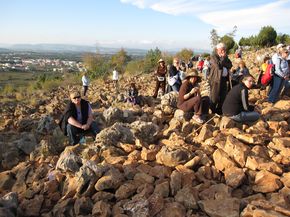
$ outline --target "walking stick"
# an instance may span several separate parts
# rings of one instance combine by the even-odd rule
[[[196,132],[203,127],[204,125],[208,123],[216,117],[220,118],[221,116],[215,113],[214,116],[200,126],[192,132],[194,133]]]

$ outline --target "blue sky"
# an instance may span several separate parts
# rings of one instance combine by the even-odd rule
[[[257,34],[262,26],[272,25],[278,33],[285,33],[290,34],[290,0],[165,0],[0,0],[0,23],[1,29],[0,44],[32,43],[58,43],[88,45],[97,45],[109,47],[153,48],[157,46],[162,49],[191,48],[210,49],[209,31],[215,27],[220,35],[230,32],[235,24],[238,29],[236,36],[237,41],[241,36]]]

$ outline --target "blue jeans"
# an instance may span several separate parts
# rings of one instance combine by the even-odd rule
[[[231,117],[229,117],[235,121],[243,123],[253,122],[257,121],[260,117],[260,114],[258,112],[252,111],[254,112],[242,112],[239,114]]]
[[[279,76],[275,74],[273,75],[272,86],[269,92],[268,99],[269,102],[274,103],[278,100],[280,93],[285,81],[284,78],[279,77]]]
[[[180,86],[182,86],[178,83],[180,82],[176,82],[174,85],[170,86],[172,90],[172,91],[179,92]]]
[[[67,125],[67,136],[68,134],[69,143],[72,145],[78,144],[82,138],[84,136],[88,134],[92,134],[94,138],[95,136],[96,138],[97,133],[101,132],[100,131],[95,121],[94,120],[91,124],[89,129],[88,130],[84,130],[80,128],[74,126],[70,124]]]

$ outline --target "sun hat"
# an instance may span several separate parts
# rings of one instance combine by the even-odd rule
[[[70,93],[70,98],[73,99],[73,98],[80,97],[81,96],[80,92],[76,90],[72,90]]]
[[[186,79],[192,77],[197,77],[197,82],[200,82],[201,81],[201,77],[199,75],[197,70],[195,69],[190,69],[189,72],[186,73],[184,79]]]
[[[162,62],[166,62],[162,59],[159,59],[158,63]]]

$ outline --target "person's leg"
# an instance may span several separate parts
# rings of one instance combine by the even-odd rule
[[[158,91],[160,87],[160,82],[157,78],[156,80],[155,90],[153,96],[155,98],[156,98],[158,94]]]
[[[162,95],[166,94],[165,93],[166,81],[162,81],[164,82],[161,82],[161,88],[163,92]]]
[[[284,89],[283,93],[280,95],[289,95],[290,89],[290,80],[285,80]]]
[[[194,102],[195,102],[193,106],[194,110],[194,114],[198,116],[200,116],[202,113],[201,101],[201,97],[200,96],[196,96],[195,98],[194,96]]]
[[[83,94],[85,97],[88,89],[88,86],[83,86],[84,90]]]
[[[82,130],[70,124],[68,124],[67,127],[67,133],[69,141],[70,144],[73,145],[78,144],[80,139],[80,136],[79,135],[81,131]]]
[[[242,122],[246,123],[249,122],[253,122],[257,121],[260,117],[260,114],[257,112],[253,111],[251,112],[241,112],[241,118]]]
[[[281,88],[282,90],[283,80],[285,79],[278,77],[280,76],[274,75],[273,76],[273,83],[270,91],[268,97],[268,101],[272,103],[275,103],[277,101],[280,94]]]
[[[220,88],[220,99],[217,106],[216,113],[220,115],[222,114],[222,106],[225,99],[228,91],[227,90],[227,81],[224,77],[221,81]]]
[[[93,134],[94,138],[96,137],[96,136],[100,131],[99,127],[98,127],[96,122],[94,120],[91,124],[89,129],[85,131],[86,133],[89,132]]]
[[[176,84],[175,84],[171,86],[172,90],[176,92],[179,92],[179,86]]]

